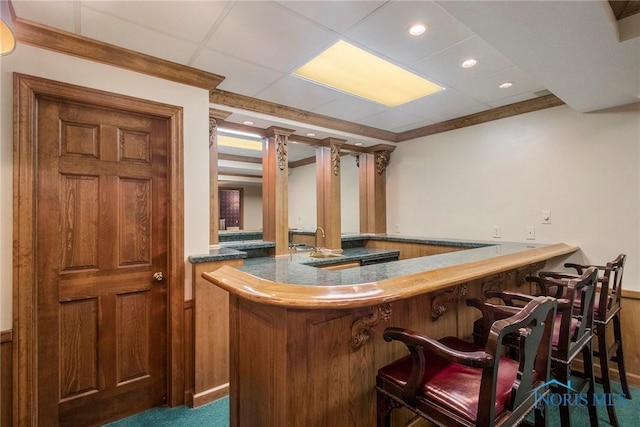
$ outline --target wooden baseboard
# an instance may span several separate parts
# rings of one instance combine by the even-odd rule
[[[194,408],[211,402],[225,396],[229,394],[229,382],[220,386],[199,393],[193,396],[193,406]]]

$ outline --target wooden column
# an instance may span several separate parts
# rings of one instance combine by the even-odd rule
[[[322,227],[325,233],[324,240],[321,233],[318,233],[318,245],[334,252],[341,252],[342,248],[341,241],[341,211],[340,188],[340,147],[346,141],[341,139],[331,138],[324,139],[325,145],[316,147],[316,183],[317,191],[316,195],[317,203],[317,223],[318,227]]]
[[[217,121],[215,117],[209,116],[209,182],[210,194],[209,198],[210,236],[209,243],[212,247],[218,245],[219,241],[219,211],[218,188],[218,161],[217,138]]]
[[[263,240],[275,242],[275,256],[288,255],[288,155],[287,151],[288,137],[295,131],[276,127],[271,127],[266,130],[267,139],[263,152],[262,166],[263,170]]]
[[[389,161],[391,151],[385,150],[369,153],[363,153],[358,156],[359,178],[360,210],[360,233],[366,233],[382,234],[386,233],[386,167]]]
[[[210,108],[209,113],[209,195],[210,238],[209,241],[210,246],[219,247],[219,220],[218,165],[217,132],[219,122],[224,121],[231,113],[226,111]]]

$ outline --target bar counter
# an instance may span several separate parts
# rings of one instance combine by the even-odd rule
[[[512,289],[528,293],[523,277],[542,268],[547,260],[559,262],[579,248],[562,243],[546,245],[517,243],[469,242],[422,239],[416,242],[424,245],[449,246],[457,250],[451,252],[335,271],[329,271],[309,265],[309,255],[302,253],[280,258],[247,259],[241,267],[224,266],[215,271],[203,273],[202,277],[229,293],[230,397],[230,426],[375,426],[375,377],[377,369],[407,353],[401,344],[384,342],[381,335],[387,326],[398,326],[416,330],[437,339],[448,334],[469,339],[473,322],[480,314],[465,304],[466,297],[480,297],[486,289]],[[394,426],[409,420],[406,413],[395,411]],[[370,238],[384,240],[384,235]],[[346,248],[344,257],[351,256]]]

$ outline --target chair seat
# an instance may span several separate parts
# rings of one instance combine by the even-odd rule
[[[427,400],[447,409],[472,422],[476,421],[481,380],[482,369],[450,362],[432,353],[425,351],[426,364],[424,377],[417,395],[418,400]],[[518,371],[518,363],[510,358],[504,356],[500,358],[496,390],[495,412],[496,416],[502,413],[508,405],[512,387]],[[378,373],[381,377],[402,387],[407,383],[412,367],[412,361],[410,356],[406,356],[380,369]],[[459,351],[483,351],[484,349],[473,344],[454,337],[446,337],[438,341],[449,347]]]

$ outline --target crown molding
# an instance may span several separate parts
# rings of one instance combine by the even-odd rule
[[[225,77],[155,57],[105,43],[27,20],[18,18],[14,23],[14,30],[17,40],[22,43],[49,50],[78,57],[176,82],[205,89],[210,91],[216,87],[223,81]]]
[[[442,122],[408,131],[397,134],[397,142],[401,142],[435,134],[449,131],[483,123],[552,107],[564,105],[563,101],[551,94],[512,104]]]

